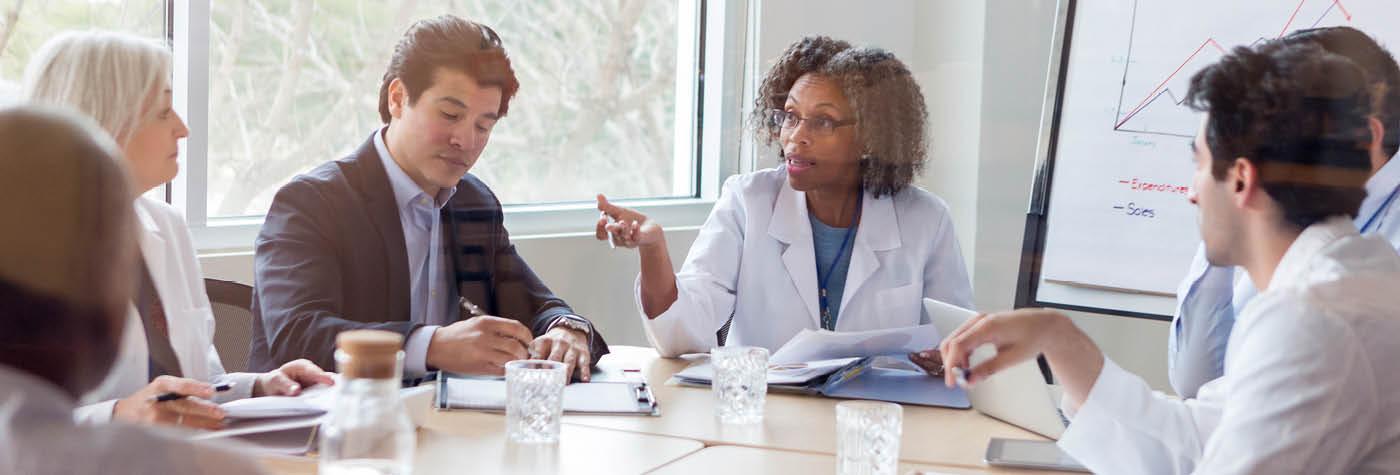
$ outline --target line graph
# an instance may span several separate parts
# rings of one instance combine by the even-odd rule
[[[1136,105],[1124,112],[1123,101],[1129,87],[1129,79],[1134,63],[1133,48],[1138,32],[1137,20],[1140,0],[1134,0],[1131,18],[1128,30],[1129,34],[1118,101],[1112,130],[1116,132],[1147,134],[1186,138],[1194,137],[1196,124],[1196,114],[1182,105],[1189,77],[1200,69],[1216,60],[1220,56],[1210,53],[1226,54],[1227,50],[1214,34],[1208,36],[1168,74],[1155,85]],[[1341,0],[1331,0],[1308,28],[1315,28],[1335,12],[1341,13],[1348,24],[1352,21],[1352,16]],[[1276,37],[1282,37],[1289,32],[1310,0],[1298,0]],[[1250,47],[1268,39],[1261,36],[1251,42]],[[1311,0],[1314,5],[1319,3],[1315,0]]]

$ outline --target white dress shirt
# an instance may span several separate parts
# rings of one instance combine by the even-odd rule
[[[1169,380],[1174,390],[1183,397],[1194,397],[1201,385],[1220,376],[1223,372],[1227,344],[1236,316],[1258,292],[1246,273],[1234,267],[1217,267],[1208,265],[1202,245],[1195,256],[1187,275],[1178,289],[1178,307],[1169,333],[1168,352]],[[1400,160],[1392,159],[1368,180],[1365,187],[1367,194],[1353,222],[1363,235],[1380,235],[1400,250],[1400,187]]]
[[[785,170],[780,167],[731,177],[694,242],[676,280],[679,298],[654,320],[641,316],[648,338],[662,356],[708,351],[716,345],[716,332],[734,315],[726,344],[758,346],[774,351],[803,329],[820,329],[819,294],[814,243],[804,194],[789,187]],[[927,323],[922,311],[922,299],[928,297],[970,309],[972,289],[947,207],[942,200],[927,191],[911,186],[892,196],[865,195],[836,323],[836,331],[857,331],[911,326]],[[635,291],[640,310],[640,276]]]
[[[161,429],[122,424],[81,425],[74,422],[74,399],[51,383],[24,372],[0,364],[0,442],[0,474],[46,475],[57,474],[250,474],[263,472],[249,455],[223,450],[204,443],[192,443]]]
[[[1339,217],[1308,227],[1287,250],[1274,273],[1269,288],[1250,301],[1241,312],[1230,337],[1223,376],[1202,386],[1198,398],[1181,400],[1151,392],[1145,383],[1108,360],[1079,410],[1068,408],[1073,420],[1058,444],[1087,467],[1099,473],[1400,473],[1400,372],[1394,368],[1400,357],[1400,258],[1390,243],[1378,236],[1361,237],[1351,220]]]
[[[133,204],[140,227],[139,246],[143,260],[148,269],[165,313],[171,345],[179,361],[181,372],[185,378],[217,383],[234,382],[232,390],[216,393],[215,403],[249,397],[259,373],[226,373],[213,343],[215,321],[188,227],[178,210],[166,203],[141,196]],[[81,420],[93,423],[109,422],[117,400],[131,395],[149,384],[149,352],[145,331],[138,311],[133,304],[129,308],[127,322],[118,356],[106,379],[98,388],[84,396],[76,415]]]

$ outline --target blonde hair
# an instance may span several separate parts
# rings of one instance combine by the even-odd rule
[[[123,33],[87,31],[62,33],[45,43],[28,64],[24,76],[24,96],[34,102],[67,106],[90,116],[120,144],[125,144],[135,130],[150,116],[158,112],[148,105],[151,96],[171,88],[172,59],[169,50],[155,40]]]

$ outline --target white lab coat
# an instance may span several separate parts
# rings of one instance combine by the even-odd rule
[[[1400,257],[1383,237],[1361,237],[1348,218],[1340,217],[1308,227],[1288,249],[1275,270],[1269,288],[1250,301],[1239,316],[1229,340],[1223,376],[1203,385],[1197,398],[1180,400],[1152,392],[1143,381],[1105,359],[1104,367],[1077,413],[1068,406],[1073,421],[1058,442],[1062,449],[1096,473],[1303,473],[1307,474],[1400,473],[1400,375],[1393,367],[1400,357]]]
[[[172,347],[179,360],[184,378],[210,382],[231,380],[236,385],[229,391],[218,394],[215,400],[220,402],[250,396],[258,373],[226,374],[213,343],[215,322],[190,234],[183,218],[175,208],[162,202],[143,197],[135,200],[134,206],[140,232],[139,245],[145,263],[148,267],[165,311]],[[131,304],[119,354],[107,378],[99,387],[82,398],[82,405],[75,413],[78,419],[87,422],[104,422],[110,419],[115,401],[130,395],[148,384],[149,356],[144,329],[135,306]]]
[[[733,315],[727,344],[759,346],[774,351],[803,329],[820,329],[817,274],[812,233],[804,194],[789,187],[785,170],[781,167],[730,177],[677,275],[678,299],[656,319],[641,318],[649,339],[663,357],[710,350],[716,343],[716,331]],[[856,331],[910,326],[926,323],[920,302],[927,297],[971,308],[971,285],[945,202],[929,192],[911,186],[892,196],[876,199],[867,192],[852,250],[848,274],[836,324],[836,331]],[[640,309],[640,276],[636,293]]]

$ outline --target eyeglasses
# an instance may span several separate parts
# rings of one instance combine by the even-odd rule
[[[782,133],[788,134],[795,130],[800,123],[806,121],[810,132],[814,135],[821,136],[831,136],[836,128],[857,124],[855,119],[839,121],[823,117],[815,117],[803,118],[795,113],[780,109],[771,109],[770,114],[770,120],[773,125],[780,127]]]

